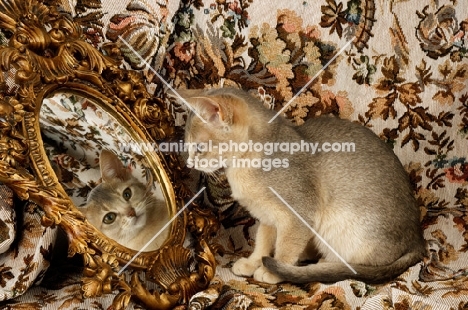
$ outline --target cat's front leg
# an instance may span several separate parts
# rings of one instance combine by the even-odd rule
[[[267,256],[271,256],[274,250],[275,243],[276,237],[276,231],[275,227],[266,225],[260,223],[257,232],[255,240],[255,246],[253,251],[251,255],[247,258],[241,258],[235,262],[232,268],[232,272],[237,275],[244,276],[251,277],[257,269],[262,266],[262,257]]]
[[[296,221],[285,221],[277,226],[277,232],[274,258],[283,263],[291,265],[296,265],[311,239],[310,231],[301,223]],[[274,284],[292,279],[283,279],[269,270],[263,265],[263,264],[258,268],[256,269],[253,276],[255,280],[267,283]]]

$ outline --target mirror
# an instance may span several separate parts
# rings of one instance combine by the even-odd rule
[[[192,295],[208,286],[215,273],[216,264],[210,240],[220,225],[209,208],[193,203],[194,195],[185,183],[187,172],[178,154],[135,149],[126,151],[119,148],[119,142],[152,144],[179,140],[169,104],[148,92],[142,73],[124,69],[119,46],[105,43],[100,51],[85,40],[81,26],[68,14],[58,9],[58,1],[0,1],[0,182],[10,187],[19,199],[32,201],[39,206],[43,214],[41,224],[45,226],[60,226],[68,236],[68,256],[83,255],[84,267],[82,285],[83,297],[94,297],[114,293],[113,309],[125,309],[132,297],[150,309],[172,309],[187,302]],[[156,244],[140,251],[146,237],[137,245],[131,244],[137,237],[124,240],[100,226],[103,221],[110,222],[117,221],[117,211],[106,210],[105,214],[96,216],[84,204],[98,187],[109,181],[109,176],[123,177],[115,187],[120,188],[119,198],[96,196],[101,206],[117,199],[130,200],[132,196],[151,196],[149,205],[163,209],[158,215],[170,218],[170,223],[157,239]],[[134,222],[139,221],[140,209],[132,205],[123,213]],[[184,244],[188,231],[193,237],[189,249]],[[112,168],[114,173],[101,174],[101,166]],[[145,225],[154,218],[141,225],[145,231],[153,229]],[[138,186],[123,185],[128,179]],[[158,226],[148,234],[154,236]]]
[[[124,246],[137,251],[143,250],[150,251],[159,249],[169,236],[170,228],[169,222],[175,213],[170,207],[162,191],[161,182],[152,171],[139,145],[143,142],[132,137],[128,129],[109,113],[91,99],[71,92],[61,92],[44,99],[39,112],[39,124],[46,154],[61,185],[74,204],[90,223],[105,235]]]

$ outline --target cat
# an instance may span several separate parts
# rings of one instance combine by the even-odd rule
[[[152,190],[152,177],[146,185],[137,180],[132,174],[130,170],[124,166],[116,154],[107,150],[103,150],[99,157],[102,182],[91,190],[84,205],[81,210],[91,224],[107,236],[125,246],[134,250],[139,250],[162,228],[169,222],[169,213],[164,201],[156,197]],[[157,250],[167,238],[169,229],[165,229],[144,251]]]
[[[277,117],[269,124],[276,112],[264,108],[261,101],[241,90],[225,88],[208,90],[178,90],[180,95],[193,110],[188,116],[185,127],[185,141],[188,146],[188,162],[197,170],[214,175],[222,168],[231,187],[232,197],[247,209],[259,222],[254,249],[248,258],[241,258],[232,265],[232,272],[237,275],[251,277],[258,281],[274,284],[285,281],[300,283],[309,282],[335,282],[347,279],[353,279],[374,283],[381,283],[392,279],[422,260],[425,254],[425,242],[420,224],[420,212],[415,200],[407,173],[391,148],[369,129],[359,124],[332,116],[321,116],[307,120],[303,125],[297,126],[283,117]],[[315,152],[263,152],[245,148],[249,140],[254,147],[258,143],[280,146],[285,143],[299,143],[314,142],[323,146],[324,150]],[[354,148],[347,152],[335,152],[342,143],[353,143]],[[276,168],[268,169],[267,165],[258,167],[258,163],[271,163],[276,161]],[[232,147],[220,153],[221,145]],[[240,159],[244,161],[242,166],[238,163]],[[330,150],[330,145],[334,146],[335,151]],[[286,204],[296,211],[296,215]]]

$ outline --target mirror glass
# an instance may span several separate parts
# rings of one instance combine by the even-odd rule
[[[60,183],[74,204],[86,217],[89,222],[106,236],[131,249],[139,251],[146,245],[145,251],[157,250],[167,240],[171,227],[167,225],[172,214],[167,202],[161,182],[155,170],[161,167],[151,167],[144,153],[137,146],[143,141],[130,134],[132,128],[123,120],[116,119],[118,115],[80,93],[60,91],[43,100],[39,116],[40,129],[45,151]]]

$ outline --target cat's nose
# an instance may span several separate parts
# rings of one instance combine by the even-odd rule
[[[131,217],[135,217],[136,216],[136,212],[134,208],[132,207],[130,208],[129,209],[127,215],[127,216]]]

